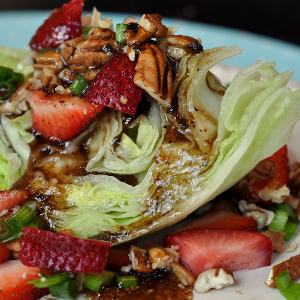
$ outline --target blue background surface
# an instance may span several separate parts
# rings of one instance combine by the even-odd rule
[[[300,82],[300,47],[295,45],[278,40],[244,31],[237,30],[194,22],[177,19],[164,18],[162,22],[168,26],[174,26],[179,28],[178,34],[188,35],[197,38],[201,38],[203,45],[205,49],[213,47],[236,45],[243,49],[243,53],[236,57],[227,60],[226,64],[242,67],[249,65],[259,59],[276,62],[278,71],[282,72],[286,70],[295,71],[293,80]],[[15,48],[28,48],[28,44],[36,29],[42,24],[44,19],[48,17],[50,11],[7,11],[5,12],[0,12],[0,35],[1,39],[0,44]],[[123,20],[128,16],[127,14],[103,13],[103,17],[110,17],[114,20],[114,25]],[[142,15],[134,15],[139,18]]]

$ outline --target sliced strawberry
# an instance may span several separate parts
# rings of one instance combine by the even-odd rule
[[[20,239],[20,245],[21,249],[19,255],[21,262],[25,265],[30,266],[34,266],[42,268],[63,271],[78,273],[86,273],[101,274],[105,267],[107,254],[110,247],[110,243],[102,241],[83,239],[54,232],[28,227],[23,227]]]
[[[264,189],[277,189],[287,184],[288,180],[289,173],[288,158],[288,150],[286,145],[285,145],[271,156],[263,160],[245,177],[236,184],[232,189],[234,194],[241,198],[245,198],[249,200],[253,200],[258,201],[264,205],[268,204],[272,204],[272,201],[265,201],[259,198],[259,192]]]
[[[21,204],[26,201],[27,197],[27,193],[26,192],[22,190],[13,189],[11,190],[0,191],[0,212],[5,211],[3,210],[8,210],[19,204]]]
[[[2,242],[0,240],[0,264],[1,264],[6,261],[12,257],[12,251],[8,250]],[[1,300],[1,296],[0,298]]]
[[[39,277],[40,268],[34,267],[29,267],[25,266],[18,260],[10,260],[1,264],[0,271],[0,299],[11,300],[34,300],[39,299],[45,295],[49,294],[49,290],[45,288],[41,289],[40,288],[36,288],[31,284],[25,284],[29,281],[35,279]]]
[[[74,38],[80,36],[82,32],[81,19],[82,12],[84,4],[84,0],[72,0],[61,7],[53,11],[53,12],[38,29],[37,31],[30,41],[30,45],[31,49],[36,51],[40,51],[48,47],[55,48],[61,44],[66,41]]]
[[[74,137],[83,131],[91,122],[98,113],[102,111],[103,106],[98,105],[94,105],[90,102],[80,98],[68,95],[54,94],[48,94],[43,91],[39,90],[33,92],[31,95],[30,104],[33,110],[32,116],[33,122],[33,128],[36,134],[40,135],[47,139],[62,141],[68,140]]]
[[[256,232],[231,230],[229,229],[190,229],[173,235],[167,236],[165,240],[165,245],[169,247],[178,245],[179,249],[181,263],[187,266],[196,276],[205,271],[215,267],[223,267],[233,272],[243,269],[254,269],[270,265],[273,252],[272,242],[268,237]]]
[[[130,249],[122,246],[114,246],[116,247],[111,247],[109,250],[107,258],[107,266],[111,269],[118,269],[124,266],[127,266],[131,264],[131,260],[130,262],[129,255]]]
[[[129,114],[135,114],[138,104],[141,100],[143,90],[134,83],[133,79],[136,72],[135,70],[136,62],[129,59],[127,54],[121,50],[112,57],[98,73],[94,80],[90,84],[86,94],[85,98],[94,103],[103,105],[113,109],[122,111]]]
[[[258,230],[257,222],[254,218],[244,217],[238,214],[232,212],[219,210],[216,210],[209,212],[204,215],[200,217],[196,220],[185,225],[181,227],[176,232],[194,228],[203,229],[233,229],[237,230],[256,231]]]

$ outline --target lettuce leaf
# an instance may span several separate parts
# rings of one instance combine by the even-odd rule
[[[30,56],[30,52],[28,50],[18,49],[14,49],[4,46],[0,46],[0,66],[2,66],[13,69],[15,72],[23,74],[25,78],[28,78],[33,72],[32,60]]]
[[[30,133],[25,130],[31,128],[32,124],[31,115],[31,109],[23,115],[19,117],[12,119],[7,118],[4,114],[0,114],[1,119],[0,130],[0,179],[1,177],[0,186],[0,190],[10,189],[15,182],[23,175],[27,167],[30,154],[31,150],[28,144],[34,140],[34,136]]]
[[[160,107],[153,101],[151,101],[148,113],[141,114],[127,126],[127,132],[123,132],[122,116],[121,112],[115,111],[111,111],[104,116],[89,143],[89,161],[87,165],[86,170],[90,172],[104,172],[116,174],[136,174],[142,172],[147,171],[152,163],[153,158],[162,142],[163,134],[164,118]]]

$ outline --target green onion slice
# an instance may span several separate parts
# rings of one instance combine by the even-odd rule
[[[276,284],[277,287],[281,294],[288,300],[299,300],[300,298],[300,284],[298,283],[293,283],[289,274],[287,271],[283,271],[282,273],[275,278]]]
[[[83,76],[79,74],[70,86],[70,88],[76,96],[78,96],[82,94],[86,89],[88,87],[88,83]]]
[[[110,285],[115,277],[115,273],[107,270],[104,270],[100,275],[92,274],[88,274],[85,276],[84,283],[85,288],[86,288],[92,291],[98,292],[100,291],[102,287]]]
[[[129,25],[125,24],[120,23],[116,25],[116,33],[115,38],[117,42],[122,44],[126,42],[125,36],[125,32],[128,26]]]
[[[78,289],[75,280],[69,279],[68,280],[64,280],[54,285],[49,286],[49,290],[51,295],[54,297],[69,299],[76,299],[78,291]]]
[[[118,287],[121,289],[134,289],[138,287],[139,285],[138,281],[138,277],[136,276],[118,276],[117,279]]]
[[[289,215],[286,211],[279,209],[275,214],[275,215],[273,219],[270,224],[268,229],[271,231],[278,232],[284,232],[284,229],[289,217]]]

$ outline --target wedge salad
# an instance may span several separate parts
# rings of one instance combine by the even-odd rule
[[[242,50],[235,46],[207,49],[200,39],[176,34],[177,28],[165,26],[161,14],[145,14],[139,19],[129,17],[115,26],[110,18],[103,19],[97,8],[90,14],[83,14],[84,0],[72,0],[54,11],[37,30],[29,43],[30,50],[12,49],[0,45],[0,299],[37,299],[48,294],[61,299],[77,299],[78,291],[83,299],[176,299],[193,299],[193,285],[198,293],[233,285],[235,281],[233,272],[270,266],[274,249],[283,252],[284,240],[291,240],[298,226],[298,177],[291,183],[292,174],[299,174],[289,166],[287,144],[295,124],[300,118],[300,91],[286,87],[293,74],[287,71],[279,74],[274,63],[259,60],[236,74],[229,86],[225,87],[211,69],[228,58],[241,54]],[[169,232],[162,243],[141,245],[135,240],[182,221],[187,217],[195,221]],[[286,282],[296,278],[295,274],[278,274],[277,284],[284,295],[289,294]],[[272,275],[266,282],[271,285],[277,277]],[[268,233],[257,232],[268,227]]]

